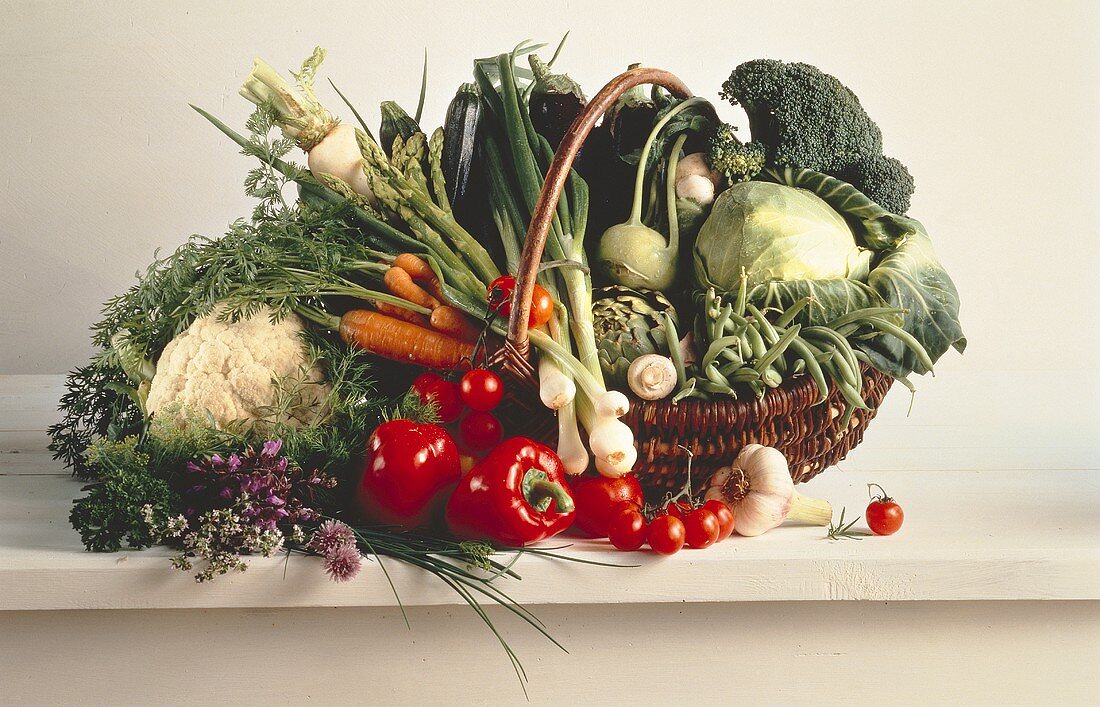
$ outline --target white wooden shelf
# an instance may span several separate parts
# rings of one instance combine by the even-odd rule
[[[617,553],[605,542],[569,538],[563,553],[577,558],[639,565],[614,569],[524,556],[515,567],[523,581],[497,579],[516,600],[525,604],[575,604],[837,600],[945,600],[1100,599],[1100,480],[1094,472],[1062,472],[1048,476],[1034,472],[896,472],[873,475],[830,471],[802,488],[859,514],[865,503],[867,481],[880,482],[902,501],[908,514],[902,531],[893,537],[829,541],[823,528],[786,526],[757,538],[734,537],[705,551],[687,551],[665,559],[646,552]],[[85,553],[67,519],[70,504],[82,485],[62,475],[23,474],[0,477],[0,610],[394,606],[395,597],[376,563],[367,563],[357,580],[340,585],[328,581],[315,557],[251,558],[249,571],[198,586],[188,575],[170,568],[165,548],[111,553]],[[406,606],[462,604],[461,598],[424,572],[389,559],[386,565]],[[17,468],[56,465],[44,454],[25,454]]]
[[[530,607],[570,652],[562,653],[500,607],[487,608],[527,666],[533,704],[625,704],[621,684],[657,703],[707,703],[734,684],[746,704],[849,704],[871,665],[903,703],[1088,703],[1100,688],[1094,670],[1100,646],[1100,472],[1063,466],[1077,454],[1051,456],[1049,471],[997,470],[983,453],[994,439],[988,429],[953,456],[937,457],[933,428],[921,453],[895,446],[888,410],[881,427],[841,469],[828,471],[802,488],[858,515],[866,507],[866,482],[879,482],[903,502],[908,517],[899,535],[829,542],[823,528],[783,527],[757,538],[734,537],[715,547],[668,557],[611,551],[606,543],[567,538],[564,553],[580,558],[639,565],[614,569],[522,556],[515,566],[523,580],[497,579],[514,600]],[[367,694],[394,704],[435,704],[465,693],[487,704],[515,704],[523,698],[499,645],[460,598],[424,571],[387,561],[412,629],[407,629],[387,581],[375,563],[366,563],[358,579],[340,586],[326,579],[316,557],[252,558],[249,571],[200,585],[170,566],[166,548],[104,554],[84,552],[67,519],[81,487],[43,450],[61,385],[55,376],[0,376],[0,667],[0,682],[16,701],[64,704],[325,702],[344,703]],[[289,636],[307,649],[294,679],[194,681],[194,675],[267,673],[271,655],[239,646],[275,644]],[[915,469],[918,457],[939,465],[980,456],[986,464],[966,471]],[[669,681],[668,668],[692,654],[692,680]],[[106,680],[122,664],[152,683]],[[165,651],[173,645],[203,645],[185,657]],[[753,635],[753,650],[743,651],[745,635]],[[425,666],[439,679],[423,680]]]
[[[907,515],[902,532],[892,537],[829,541],[823,528],[785,526],[755,539],[736,536],[706,551],[684,551],[672,557],[614,552],[606,542],[566,537],[549,545],[570,545],[560,552],[576,558],[638,566],[610,568],[525,556],[515,565],[523,580],[497,579],[511,596],[523,604],[603,604],[850,600],[898,601],[1100,599],[1100,475],[1095,470],[1048,471],[829,471],[802,487],[806,493],[830,500],[837,511],[846,505],[851,519],[867,505],[866,483],[879,482],[902,502]],[[167,548],[111,553],[85,553],[67,519],[72,501],[82,489],[45,450],[44,427],[52,420],[62,381],[57,376],[0,376],[0,610],[235,608],[356,606],[391,607],[397,602],[377,563],[367,563],[357,580],[338,586],[323,575],[318,558],[251,558],[249,571],[199,585],[187,574],[170,568]],[[406,606],[445,606],[465,603],[460,597],[425,572],[388,559],[386,566]]]

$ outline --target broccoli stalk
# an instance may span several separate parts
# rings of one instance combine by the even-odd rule
[[[887,210],[900,214],[907,212],[914,185],[912,176],[898,160],[883,156],[881,131],[867,114],[856,95],[837,79],[808,64],[759,59],[738,65],[722,87],[721,96],[735,105],[741,105],[746,112],[753,142],[765,145],[767,166],[808,168],[847,181]],[[734,166],[741,159],[737,148],[711,149],[718,159],[732,153]]]

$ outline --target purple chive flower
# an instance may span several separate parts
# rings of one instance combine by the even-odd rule
[[[350,527],[341,521],[329,520],[321,524],[313,534],[308,546],[315,551],[326,555],[338,547],[355,545],[355,538],[354,533]]]
[[[354,578],[360,570],[362,558],[357,548],[352,545],[343,545],[333,549],[325,555],[323,563],[324,568],[334,582],[345,582]]]

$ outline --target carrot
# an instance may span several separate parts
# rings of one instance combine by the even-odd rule
[[[436,330],[455,337],[463,341],[476,342],[481,334],[481,329],[477,326],[460,310],[454,307],[443,305],[433,310],[430,319],[431,326]]]
[[[378,311],[387,315],[425,328],[429,326],[429,319],[423,314],[389,302],[374,301],[375,306]]]
[[[441,302],[427,292],[414,282],[408,272],[396,265],[387,270],[384,276],[384,282],[391,294],[402,298],[414,304],[430,309],[441,306]]]
[[[395,257],[393,265],[406,271],[413,279],[426,285],[431,293],[440,300],[445,300],[438,278],[428,263],[417,255],[410,253],[404,253]]]
[[[403,253],[395,257],[392,264],[403,269],[415,280],[428,281],[436,279],[435,273],[427,262],[416,255],[411,253]]]
[[[473,356],[473,344],[458,340],[448,335],[370,310],[349,310],[340,319],[340,336],[347,343],[385,358],[440,369],[450,369]]]

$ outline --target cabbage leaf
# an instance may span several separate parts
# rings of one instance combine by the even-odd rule
[[[878,251],[897,247],[905,238],[922,230],[920,223],[914,219],[891,213],[846,182],[813,170],[788,167],[782,169],[768,168],[764,175],[781,184],[807,190],[815,194],[847,219],[861,246]]]
[[[961,353],[965,351],[966,343],[959,320],[960,300],[956,287],[936,256],[930,239],[919,222],[915,222],[919,230],[906,238],[897,248],[886,252],[870,273],[867,284],[890,306],[907,310],[902,326],[920,342],[935,363],[950,347]],[[857,343],[876,368],[899,379],[913,372],[923,374],[929,372],[902,342],[893,336],[881,336]]]

